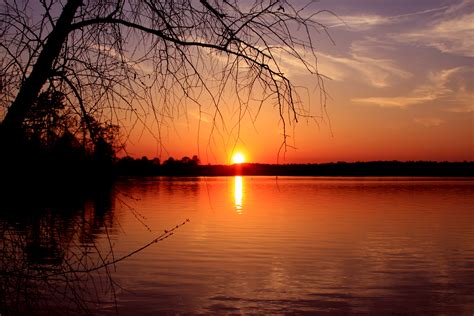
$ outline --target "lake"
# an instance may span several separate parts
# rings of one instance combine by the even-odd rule
[[[68,200],[52,205],[19,204],[4,207],[0,219],[1,257],[0,313],[91,313],[107,314],[208,313],[226,314],[241,313],[277,314],[292,313],[386,314],[391,313],[472,315],[474,310],[474,181],[469,178],[238,177],[200,178],[141,178],[119,179],[110,191],[78,202]],[[162,240],[128,256],[161,236]]]

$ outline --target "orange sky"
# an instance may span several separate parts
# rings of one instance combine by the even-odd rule
[[[149,131],[136,126],[126,146],[129,155],[166,158],[199,155],[203,163],[229,163],[232,151],[239,150],[245,154],[248,161],[266,163],[296,163],[344,161],[391,160],[447,160],[451,161],[474,160],[474,17],[474,0],[445,1],[378,1],[320,0],[317,7],[332,10],[338,14],[344,23],[330,15],[319,15],[320,21],[327,25],[335,44],[322,34],[317,42],[319,71],[332,79],[326,81],[326,88],[331,97],[327,103],[327,116],[319,104],[319,92],[313,92],[316,80],[290,59],[281,60],[289,77],[296,84],[308,87],[310,91],[300,94],[305,106],[316,118],[288,126],[288,147],[279,153],[283,130],[276,109],[266,103],[253,123],[256,106],[240,120],[240,133],[237,128],[239,121],[233,96],[229,94],[222,103],[223,121],[215,125],[212,134],[212,108],[201,107],[201,118],[197,105],[187,104],[168,121],[159,127],[151,118],[147,119]]]

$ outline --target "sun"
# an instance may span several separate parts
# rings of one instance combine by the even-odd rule
[[[245,162],[245,158],[243,154],[240,152],[236,152],[232,157],[232,163],[235,164],[240,164]]]

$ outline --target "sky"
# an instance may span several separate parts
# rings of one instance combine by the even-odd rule
[[[311,9],[331,10],[335,14],[321,13],[313,18],[326,25],[333,41],[323,34],[318,35],[316,44],[319,71],[326,76],[325,85],[329,97],[325,109],[321,109],[318,92],[313,89],[315,79],[289,60],[283,60],[289,77],[295,84],[309,87],[302,99],[317,118],[302,120],[288,127],[288,146],[282,149],[283,133],[277,110],[270,105],[264,105],[256,120],[250,114],[235,125],[235,107],[224,111],[225,119],[230,121],[228,130],[212,131],[212,123],[206,115],[200,115],[196,108],[188,107],[173,118],[173,122],[160,129],[161,143],[147,129],[139,128],[132,133],[126,147],[128,155],[166,158],[199,155],[203,163],[229,163],[233,152],[241,151],[249,162],[268,163],[318,163],[335,161],[412,160],[457,161],[474,161],[474,0],[399,0],[395,1],[375,0],[319,0]],[[152,122],[148,128],[153,131],[156,127]]]

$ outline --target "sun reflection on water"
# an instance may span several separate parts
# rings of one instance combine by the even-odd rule
[[[242,176],[235,176],[234,179],[234,199],[235,209],[238,214],[242,214],[243,208],[243,203],[242,205],[243,197],[243,180]]]

